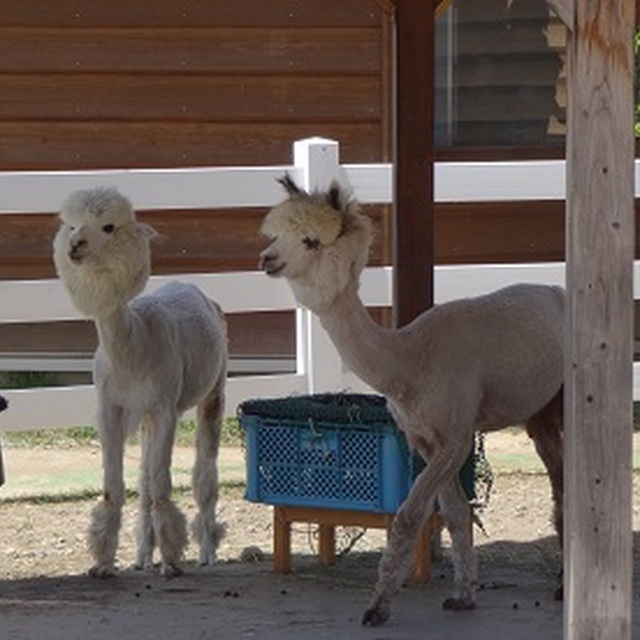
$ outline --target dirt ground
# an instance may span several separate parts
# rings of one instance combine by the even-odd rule
[[[27,479],[69,465],[69,473],[86,465],[99,468],[95,450],[51,451],[4,450],[5,463],[12,482],[0,491],[0,638],[8,640],[95,638],[210,638],[366,638],[373,640],[412,638],[562,638],[562,604],[553,601],[552,593],[561,561],[550,523],[550,491],[525,437],[509,434],[492,438],[488,445],[490,460],[494,461],[495,483],[489,506],[480,516],[485,531],[474,530],[479,566],[478,608],[474,612],[458,614],[442,611],[440,605],[452,586],[448,537],[443,534],[441,559],[435,563],[432,579],[428,585],[408,583],[393,603],[391,621],[378,629],[361,628],[360,619],[375,580],[377,563],[386,539],[382,530],[337,529],[338,563],[332,567],[321,567],[316,560],[317,537],[314,525],[295,524],[292,542],[294,565],[292,574],[282,575],[272,572],[272,507],[245,502],[241,485],[224,489],[220,503],[221,516],[229,531],[219,551],[219,564],[207,569],[197,567],[195,546],[187,548],[185,576],[172,580],[130,569],[134,555],[135,502],[127,502],[118,555],[121,572],[112,580],[97,580],[85,576],[90,563],[84,539],[93,500],[56,501],[17,500],[16,475]],[[242,483],[242,452],[227,451],[223,457],[222,478],[228,482]],[[634,531],[640,531],[640,477],[635,477]],[[195,513],[190,494],[180,496],[179,504],[189,518]],[[175,452],[179,464],[189,465],[189,452]],[[635,566],[640,572],[640,556],[637,551]]]

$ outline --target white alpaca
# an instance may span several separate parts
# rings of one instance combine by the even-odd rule
[[[193,489],[199,512],[192,526],[200,548],[199,562],[211,564],[225,528],[215,520],[218,495],[217,459],[223,414],[227,356],[226,323],[221,309],[193,286],[175,281],[146,296],[134,297],[144,289],[150,270],[149,240],[155,234],[149,226],[137,221],[130,202],[114,189],[99,188],[71,193],[60,213],[61,226],[54,240],[54,259],[59,276],[77,309],[95,322],[100,343],[94,358],[94,378],[98,396],[98,423],[102,448],[104,483],[103,499],[94,508],[89,534],[89,546],[94,562],[89,574],[100,577],[113,576],[125,487],[123,477],[124,440],[140,425],[142,451],[136,568],[151,568],[156,544],[160,549],[162,574],[169,577],[181,574],[180,564],[187,541],[186,519],[171,499],[172,483],[170,469],[177,418],[188,408],[197,405],[196,459],[193,471]]]
[[[268,213],[261,230],[274,241],[261,254],[261,266],[268,275],[287,277],[298,301],[317,314],[347,365],[375,390],[387,397],[390,411],[411,444],[428,463],[395,516],[389,541],[380,563],[378,581],[362,624],[379,625],[389,617],[390,600],[399,590],[408,572],[415,538],[437,500],[452,537],[455,586],[453,596],[444,602],[445,609],[461,610],[475,607],[476,568],[471,536],[471,513],[457,474],[471,448],[474,430],[488,431],[525,423],[550,474],[554,498],[556,527],[561,536],[562,506],[562,427],[561,410],[563,370],[562,354],[564,293],[559,287],[518,284],[491,294],[436,306],[399,331],[386,329],[374,323],[358,296],[359,277],[368,259],[372,233],[369,219],[360,213],[357,204],[334,183],[327,193],[305,193],[287,176],[281,181],[290,197]]]

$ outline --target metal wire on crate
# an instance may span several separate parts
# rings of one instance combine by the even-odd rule
[[[475,498],[472,502],[473,510],[481,512],[485,510],[489,503],[494,482],[494,475],[485,450],[485,433],[477,433],[475,440],[474,458],[475,468]]]
[[[474,491],[475,497],[470,503],[472,511],[472,521],[487,537],[488,534],[480,516],[488,506],[494,482],[494,475],[485,451],[485,433],[476,433],[474,449]]]

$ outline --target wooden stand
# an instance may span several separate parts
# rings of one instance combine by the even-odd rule
[[[336,559],[335,546],[335,526],[358,526],[368,528],[384,528],[389,532],[394,514],[382,514],[348,510],[337,510],[308,507],[274,506],[274,556],[273,565],[276,572],[288,574],[291,570],[291,523],[296,522],[313,523],[319,525],[319,547],[318,554],[320,564],[327,566],[335,564]],[[414,559],[413,580],[424,583],[428,582],[431,576],[431,543],[433,536],[442,526],[442,518],[435,513],[425,524],[416,544]]]

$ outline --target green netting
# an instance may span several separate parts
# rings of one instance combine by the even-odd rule
[[[310,421],[315,424],[328,423],[338,427],[346,426],[352,428],[365,425],[368,429],[395,427],[395,423],[387,410],[386,399],[381,396],[370,394],[336,393],[328,393],[271,399],[256,399],[243,402],[239,408],[239,415],[252,415],[285,421],[293,425],[297,422],[307,423]]]

